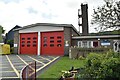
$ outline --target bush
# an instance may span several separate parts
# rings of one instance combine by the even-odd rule
[[[9,47],[13,47],[14,41],[15,40],[7,40],[7,44],[8,44],[11,46]]]
[[[81,55],[78,59],[82,60],[86,59],[82,56]]]
[[[11,47],[10,50],[11,54],[15,53],[14,52],[14,47]]]
[[[88,54],[87,58],[86,56],[86,61],[84,69],[84,71],[80,72],[79,77],[80,78],[97,78],[97,79],[101,78],[103,79],[116,78],[120,79],[120,53],[116,53],[110,50],[110,51],[106,53],[108,54],[102,54],[92,53]]]

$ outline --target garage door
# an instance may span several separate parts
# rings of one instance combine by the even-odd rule
[[[38,34],[36,33],[21,33],[20,36],[20,54],[33,54],[37,55],[37,48],[38,38]]]
[[[42,33],[41,34],[41,54],[44,55],[64,55],[64,33],[62,32],[44,32]]]

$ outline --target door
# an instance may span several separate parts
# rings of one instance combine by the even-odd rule
[[[62,31],[60,32],[42,32],[41,35],[41,54],[44,55],[64,55],[64,32]]]
[[[95,42],[94,40],[93,45],[94,47],[98,47],[98,41]]]
[[[38,34],[36,33],[21,33],[20,36],[20,54],[30,54],[37,55],[37,50],[38,38]]]

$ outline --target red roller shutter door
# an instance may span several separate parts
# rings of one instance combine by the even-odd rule
[[[37,55],[37,50],[38,38],[38,34],[36,33],[21,33],[20,36],[20,54],[30,54]]]
[[[64,32],[62,31],[58,32],[42,32],[41,35],[41,54],[44,55],[64,55]]]

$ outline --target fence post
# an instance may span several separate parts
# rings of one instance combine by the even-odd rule
[[[35,62],[35,80],[36,80],[36,60]]]
[[[28,64],[25,71],[26,75],[25,80],[28,80],[28,73],[29,75],[28,70]]]

